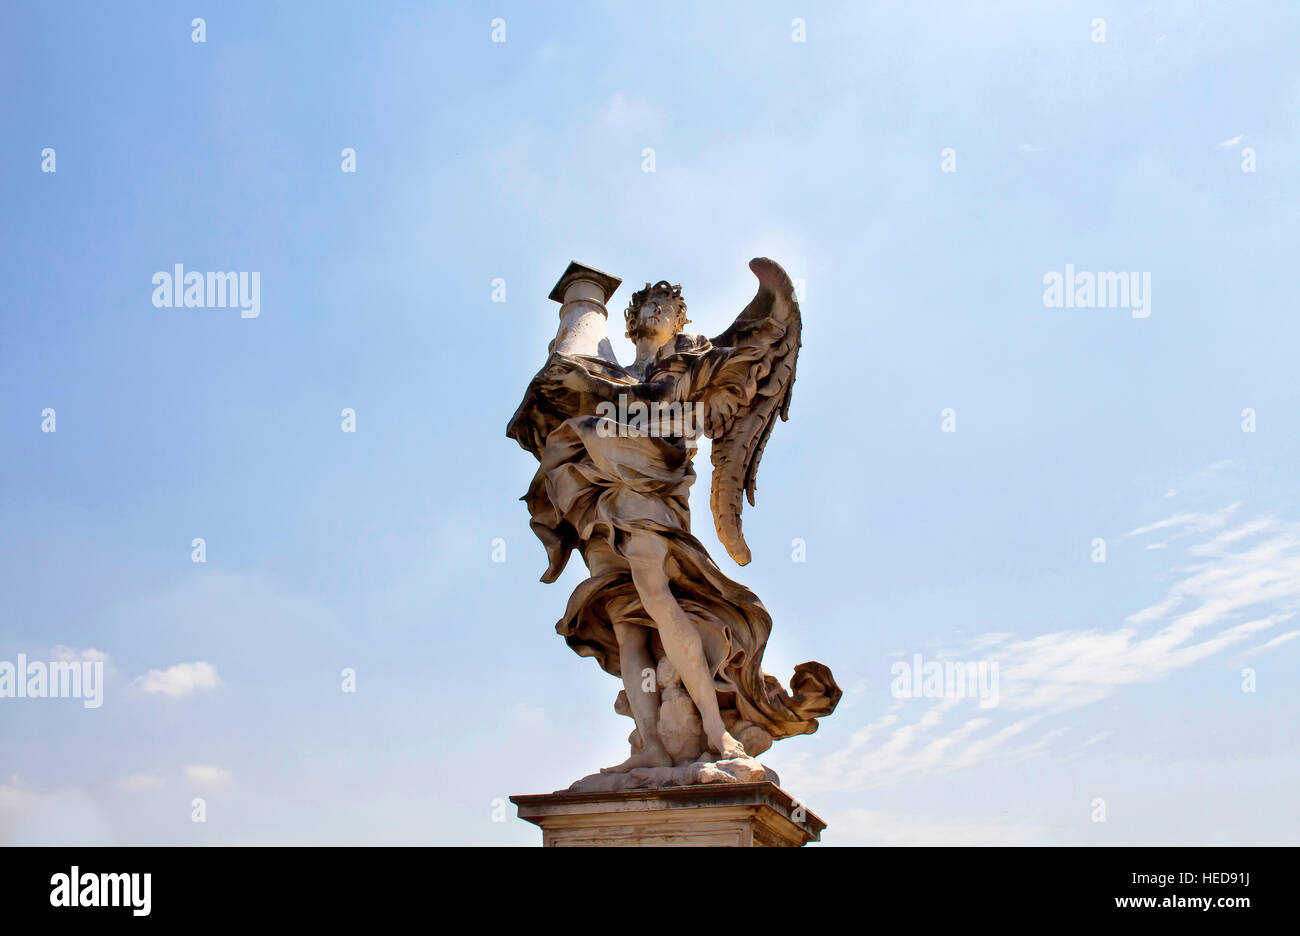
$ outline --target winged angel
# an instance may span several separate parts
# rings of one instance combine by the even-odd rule
[[[752,591],[726,577],[691,531],[688,502],[696,431],[712,439],[711,509],[719,539],[737,564],[751,560],[741,525],[742,494],[753,506],[757,467],[778,415],[787,419],[801,338],[800,312],[790,279],[775,261],[755,258],[749,265],[760,281],[757,294],[726,332],[712,339],[682,332],[688,321],[680,287],[661,281],[635,292],[625,312],[627,335],[636,345],[636,361],[624,369],[605,356],[554,352],[532,381],[506,432],[541,462],[525,497],[534,531],[545,546],[550,563],[541,581],[555,582],[576,547],[591,573],[575,590],[556,629],[579,655],[594,657],[605,671],[623,679],[615,710],[635,720],[629,759],[573,784],[575,790],[619,789],[724,781],[777,780],[774,773],[754,760],[773,740],[816,731],[818,718],[832,713],[842,693],[827,666],[812,661],[797,666],[788,692],[760,667],[772,620]],[[647,411],[672,416],[659,421],[642,419]]]

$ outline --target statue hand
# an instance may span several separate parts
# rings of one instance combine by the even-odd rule
[[[580,362],[562,355],[557,354],[542,372],[543,378],[574,392],[602,396],[606,396],[616,386],[613,382],[592,373]]]
[[[564,383],[566,378],[575,372],[576,363],[559,353],[554,353],[541,371],[538,376],[545,380],[557,383]]]

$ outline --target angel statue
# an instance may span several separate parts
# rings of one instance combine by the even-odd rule
[[[550,562],[541,581],[555,582],[576,547],[591,574],[576,587],[556,628],[576,654],[595,658],[603,670],[623,680],[614,709],[635,720],[629,759],[576,782],[571,790],[615,790],[711,782],[775,780],[775,773],[754,760],[776,739],[813,732],[842,694],[828,667],[814,661],[797,665],[788,692],[760,667],[772,622],[765,607],[749,589],[726,576],[691,531],[687,493],[695,479],[692,460],[700,433],[711,439],[711,509],[720,542],[740,566],[751,560],[741,527],[742,492],[753,506],[757,467],[778,415],[787,420],[801,336],[800,312],[791,281],[779,265],[762,257],[749,263],[759,282],[758,293],[727,330],[713,340],[684,332],[687,308],[679,287],[662,280],[635,292],[625,312],[627,337],[636,345],[635,362],[619,367],[605,334],[605,303],[620,280],[574,263],[550,297],[562,302],[560,329],[546,365],[533,379],[506,432],[541,463],[523,500]]]

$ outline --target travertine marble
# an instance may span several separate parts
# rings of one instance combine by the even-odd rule
[[[751,561],[741,524],[742,497],[753,504],[758,463],[778,417],[787,419],[801,338],[801,314],[791,281],[776,262],[758,258],[749,264],[758,280],[757,293],[728,329],[713,339],[685,332],[686,306],[680,287],[661,280],[634,292],[624,314],[626,333],[636,347],[635,361],[621,367],[609,342],[606,304],[620,285],[618,277],[572,262],[549,297],[561,304],[560,324],[547,361],[531,382],[506,432],[540,462],[524,500],[549,562],[541,581],[554,583],[576,549],[590,574],[574,591],[555,629],[578,655],[591,657],[623,684],[614,708],[635,721],[627,760],[577,780],[570,790],[596,792],[772,782],[776,775],[756,760],[777,739],[815,732],[818,718],[831,714],[842,694],[829,669],[817,661],[798,665],[787,689],[761,669],[772,619],[755,594],[723,573],[691,530],[688,495],[695,478],[693,458],[701,435],[711,439],[711,511],[719,541],[740,566]]]
[[[669,790],[614,793],[566,793],[511,797],[522,818],[542,828],[544,847],[710,846],[715,847],[797,847],[818,839],[826,824],[772,783],[737,783],[725,785],[683,787]]]

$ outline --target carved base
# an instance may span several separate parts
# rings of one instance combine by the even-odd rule
[[[782,846],[797,847],[818,839],[826,823],[772,782],[750,783],[716,783],[651,790],[586,793],[563,792],[509,797],[518,808],[519,817],[542,828],[544,846]]]
[[[616,792],[686,786],[713,783],[750,783],[767,782],[779,786],[779,777],[775,771],[748,756],[717,761],[706,759],[677,767],[639,767],[626,772],[603,772],[589,775],[571,784],[566,792]]]

